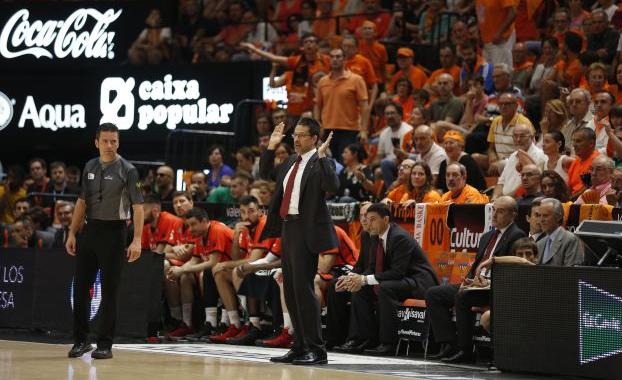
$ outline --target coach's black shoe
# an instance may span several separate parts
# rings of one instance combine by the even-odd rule
[[[263,332],[258,328],[254,326],[251,326],[247,333],[244,335],[230,338],[226,339],[225,343],[233,345],[254,345],[256,340],[260,339],[263,335]]]
[[[395,355],[396,350],[396,346],[391,344],[387,344],[381,343],[381,344],[374,348],[364,350],[364,354],[375,356],[384,356]]]
[[[475,359],[472,354],[468,354],[468,353],[462,350],[461,350],[452,356],[441,359],[442,363],[455,364],[471,364],[475,362]]]
[[[88,344],[85,342],[81,342],[79,343],[75,343],[70,350],[68,354],[69,359],[70,358],[77,358],[90,351],[93,349],[91,345],[92,344]]]
[[[328,363],[327,359],[327,355],[325,351],[317,352],[313,351],[309,351],[298,357],[293,360],[292,365],[320,365]]]
[[[440,351],[436,354],[427,356],[427,359],[432,360],[440,360],[447,357],[452,356],[455,354],[456,350],[451,344],[443,344],[441,347]]]
[[[271,362],[278,363],[291,364],[296,359],[305,355],[307,353],[303,352],[295,351],[294,349],[290,349],[285,355],[277,357],[271,357],[270,360]]]
[[[111,359],[113,356],[111,349],[105,348],[98,348],[91,353],[91,357],[94,359]]]

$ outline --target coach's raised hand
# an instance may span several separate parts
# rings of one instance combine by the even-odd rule
[[[326,140],[318,149],[318,157],[321,158],[326,157],[326,153],[329,147],[333,136],[333,132],[331,131]]]
[[[285,124],[282,122],[275,126],[274,130],[271,135],[268,146],[269,151],[270,150],[275,150],[278,145],[282,140],[284,136],[283,131],[284,133]]]

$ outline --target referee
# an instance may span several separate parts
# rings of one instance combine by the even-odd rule
[[[127,250],[128,261],[133,262],[139,258],[141,253],[141,238],[143,227],[143,199],[138,171],[134,166],[117,154],[119,143],[119,132],[116,126],[109,123],[100,125],[96,134],[95,145],[98,149],[100,156],[86,163],[82,177],[82,190],[76,205],[66,244],[67,253],[76,257],[76,271],[74,289],[74,344],[68,354],[71,358],[79,357],[93,349],[87,339],[89,329],[90,289],[96,277],[97,270],[101,269],[102,297],[98,318],[99,322],[97,330],[97,349],[90,355],[95,359],[105,359],[112,358],[111,351],[116,322],[118,287],[126,249],[127,235],[127,221],[131,218],[130,205],[133,211],[134,234],[132,242]],[[84,227],[76,242],[76,233],[84,223]]]

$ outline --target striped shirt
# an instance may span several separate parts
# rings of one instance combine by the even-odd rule
[[[499,160],[508,158],[511,154],[517,150],[517,148],[513,140],[513,131],[515,126],[519,124],[529,125],[535,134],[535,130],[530,120],[525,116],[517,112],[510,122],[505,126],[503,126],[502,116],[498,116],[493,119],[489,131],[487,140],[489,143],[494,144],[494,149],[498,156]]]

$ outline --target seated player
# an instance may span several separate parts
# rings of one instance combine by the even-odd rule
[[[214,343],[246,344],[253,344],[261,335],[258,298],[250,296],[247,301],[250,324],[241,325],[239,311],[237,292],[242,284],[242,278],[233,275],[233,271],[237,266],[263,258],[271,247],[274,239],[270,238],[264,240],[260,239],[267,220],[266,216],[261,214],[256,197],[250,196],[243,196],[240,200],[240,222],[236,224],[233,236],[233,243],[231,251],[231,260],[219,263],[211,269],[213,273],[221,300],[229,317],[230,325],[228,329],[221,334],[210,336],[210,341]]]
[[[221,222],[210,220],[206,211],[196,206],[186,214],[186,222],[195,241],[195,245],[192,258],[181,266],[173,266],[168,269],[167,278],[173,282],[187,275],[192,274],[191,278],[195,281],[195,276],[203,274],[205,303],[206,307],[206,322],[201,332],[205,335],[212,333],[217,324],[217,312],[218,292],[212,274],[212,270],[218,263],[230,260],[234,231]]]
[[[331,280],[335,279],[348,274],[356,263],[359,255],[359,251],[346,232],[342,228],[335,225],[335,229],[339,242],[338,248],[320,253],[318,264],[318,272],[315,278],[315,292],[321,303],[322,307],[325,307],[324,294]]]
[[[234,281],[242,282],[238,291],[239,295],[248,297],[250,309],[252,302],[256,302],[260,303],[268,301],[271,307],[273,330],[276,333],[268,338],[255,340],[253,343],[260,346],[275,347],[290,347],[293,338],[287,333],[287,329],[281,329],[284,321],[280,290],[279,286],[274,277],[281,265],[280,251],[281,243],[280,238],[272,240],[274,241],[268,252],[263,258],[239,265],[233,270]],[[250,338],[245,341],[235,343],[230,340],[226,343],[237,344],[250,344]],[[254,297],[257,301],[253,301]]]
[[[163,255],[167,247],[169,253],[164,256],[164,285],[171,316],[179,327],[168,333],[169,336],[176,337],[183,329],[182,323],[187,326],[191,325],[192,292],[192,288],[188,291],[181,291],[182,283],[184,288],[188,286],[186,279],[175,282],[166,281],[166,272],[171,265],[181,265],[191,257],[190,253],[172,252],[172,248],[181,240],[184,227],[183,219],[161,210],[161,204],[160,197],[156,195],[146,195],[144,205],[144,225],[142,237],[142,249],[150,250],[155,253]]]
[[[176,321],[177,327],[165,334],[172,339],[182,337],[192,332],[191,326],[192,316],[192,304],[194,297],[193,288],[196,284],[196,279],[191,275],[181,276],[174,280],[169,279],[167,274],[170,268],[184,265],[191,258],[195,243],[189,229],[184,225],[183,221],[187,213],[193,206],[191,195],[184,192],[174,192],[173,197],[173,206],[176,216],[182,222],[173,239],[170,232],[163,223],[159,231],[160,225],[165,220],[169,220],[171,224],[177,224],[172,220],[175,216],[160,211],[160,205],[158,197],[147,197],[149,203],[145,203],[145,223],[149,222],[150,226],[144,228],[143,237],[143,248],[149,247],[155,252],[164,254],[164,268],[163,273],[165,294],[172,318]],[[158,213],[158,217],[147,215],[150,213]],[[156,225],[155,231],[150,227]]]

